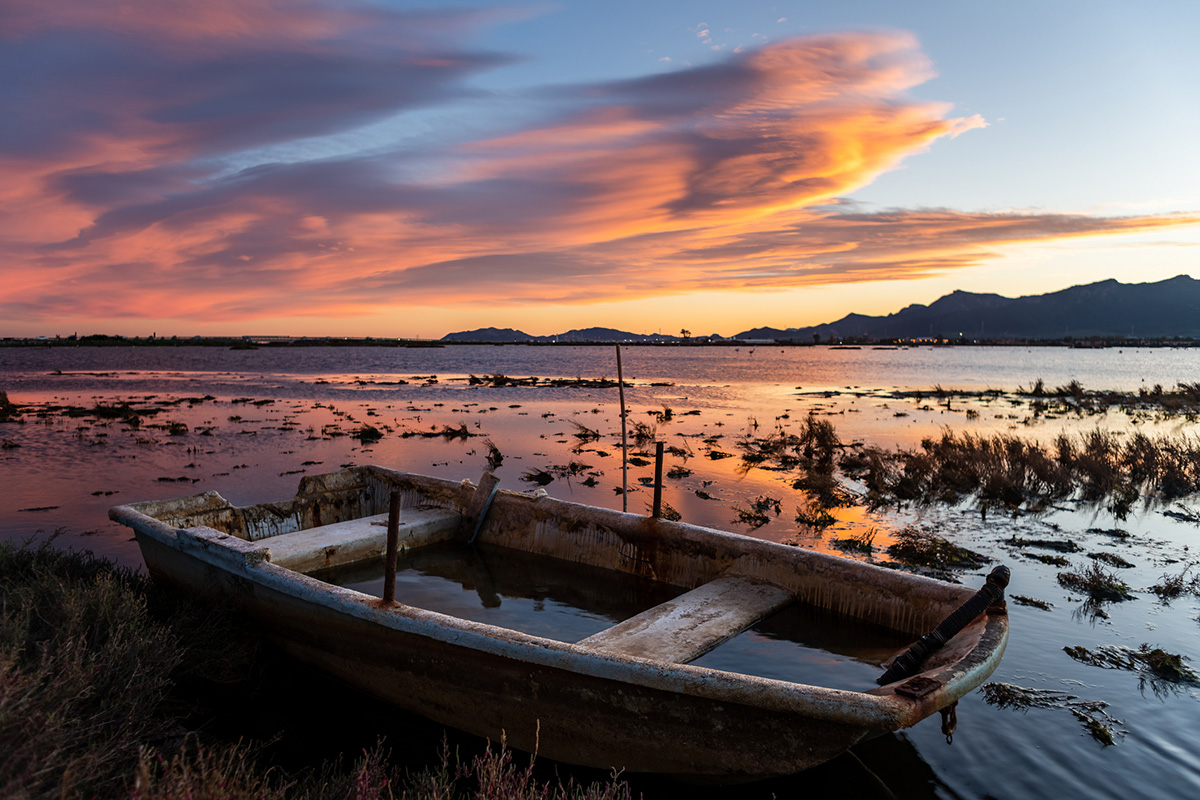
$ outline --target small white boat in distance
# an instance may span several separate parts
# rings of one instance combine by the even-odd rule
[[[114,507],[109,517],[132,528],[153,579],[234,603],[289,654],[384,700],[455,728],[496,739],[503,733],[514,747],[573,764],[730,781],[794,773],[832,758],[866,737],[904,728],[946,708],[985,681],[1000,661],[1009,633],[1000,567],[981,591],[736,534],[522,493],[499,491],[487,473],[480,486],[365,465],[303,479],[293,499],[238,509],[215,493]],[[523,559],[550,557],[567,570],[609,570],[615,582],[634,576],[670,585],[674,597],[577,641],[560,641],[445,614],[367,594],[320,579],[329,568],[381,559],[390,526],[405,556],[473,541]],[[690,661],[781,609],[797,604],[849,624],[860,621],[896,631],[908,642],[935,629],[889,671],[886,685],[851,688],[809,685],[692,665]],[[397,514],[389,521],[390,499],[398,497]]]

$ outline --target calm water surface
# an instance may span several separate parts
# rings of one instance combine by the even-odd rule
[[[810,412],[831,419],[842,439],[908,446],[948,429],[983,433],[1002,430],[1033,438],[1104,428],[1196,436],[1195,424],[1184,419],[1157,420],[1116,412],[1081,419],[1036,417],[1013,391],[1041,379],[1050,388],[1077,380],[1087,388],[1128,390],[1200,381],[1200,351],[1167,349],[941,348],[836,350],[760,346],[733,348],[625,348],[623,352],[631,424],[642,423],[684,454],[667,460],[691,473],[669,481],[663,497],[692,522],[837,553],[835,540],[874,528],[881,545],[902,525],[920,524],[1013,568],[1011,592],[1053,604],[1048,611],[1011,603],[1012,641],[994,680],[1106,702],[1117,744],[1099,745],[1065,707],[1014,712],[987,706],[978,692],[959,702],[959,731],[948,746],[934,720],[856,748],[857,762],[838,762],[819,786],[861,782],[861,767],[901,797],[1019,798],[1048,795],[1129,798],[1155,791],[1181,797],[1200,797],[1200,695],[1196,686],[1146,683],[1134,672],[1085,666],[1066,656],[1063,646],[1150,645],[1200,659],[1200,606],[1193,595],[1164,604],[1146,588],[1195,565],[1196,526],[1150,507],[1122,522],[1095,508],[1067,502],[1045,516],[983,519],[975,508],[844,511],[833,528],[818,536],[793,521],[801,499],[785,473],[746,467],[737,456],[740,437],[796,428]],[[240,505],[290,497],[300,476],[370,462],[447,477],[477,479],[486,466],[486,437],[505,455],[497,474],[507,488],[528,489],[524,474],[577,463],[580,473],[545,486],[553,496],[621,508],[619,422],[616,389],[471,386],[468,376],[616,378],[612,347],[459,346],[436,349],[320,348],[232,351],[213,348],[102,348],[0,349],[0,387],[14,403],[36,407],[18,423],[0,423],[0,538],[19,540],[58,531],[57,544],[93,550],[135,567],[141,559],[126,530],[107,521],[111,504],[216,490]],[[808,631],[795,619],[773,620],[706,657],[714,668],[786,673],[797,643],[834,675],[864,663],[829,631]],[[1061,570],[1012,545],[1012,538],[1071,539],[1081,550],[1066,556],[1075,570],[1091,564],[1088,554],[1112,553],[1134,564],[1119,571],[1137,599],[1106,607],[1107,617],[1094,616],[1055,580]],[[517,619],[565,615],[580,635],[624,613],[622,602],[643,602],[636,587],[615,588],[580,611],[579,604],[514,588],[499,592]],[[433,563],[410,572],[433,580],[420,591],[444,591],[463,613],[491,614],[485,598]],[[148,410],[138,428],[60,410],[119,401]],[[763,496],[779,500],[783,513],[755,531],[737,523],[736,510]],[[940,403],[895,394],[936,388],[1003,391],[997,398]],[[631,468],[626,503],[633,512],[649,506],[651,465]],[[810,791],[813,778],[802,776],[769,789],[779,797]],[[367,424],[385,435],[369,447],[351,436]],[[449,426],[472,434],[469,438],[417,437]],[[601,434],[599,441],[580,443],[580,425]],[[957,578],[977,586],[990,566]],[[1103,532],[1115,527],[1130,533],[1124,542]]]

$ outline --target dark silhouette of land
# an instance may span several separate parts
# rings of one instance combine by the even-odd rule
[[[1011,298],[998,295],[956,291],[928,305],[914,304],[887,316],[870,316],[852,313],[834,322],[799,328],[758,327],[738,333],[726,339],[717,335],[690,337],[638,334],[606,328],[592,328],[548,336],[534,336],[518,330],[490,328],[446,334],[442,342],[536,343],[568,342],[695,343],[759,340],[807,344],[818,342],[926,340],[991,342],[1018,341],[1074,342],[1082,340],[1155,340],[1200,338],[1200,281],[1184,275],[1154,283],[1124,284],[1112,279],[1046,294]]]
[[[236,337],[129,337],[99,334],[30,338],[4,338],[0,346],[208,346],[236,348],[337,346],[434,347],[457,344],[553,344],[732,345],[765,342],[793,345],[887,343],[1094,345],[1114,344],[1189,345],[1200,342],[1200,282],[1186,275],[1152,283],[1124,284],[1111,279],[1046,294],[1010,298],[999,295],[955,291],[927,305],[915,304],[883,317],[851,313],[836,321],[800,328],[757,327],[726,337],[716,333],[704,335],[641,334],[598,326],[538,337],[516,329],[490,327],[450,333],[435,341],[380,337],[240,336]]]

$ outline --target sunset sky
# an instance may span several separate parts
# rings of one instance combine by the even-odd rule
[[[883,314],[960,289],[1018,297],[1108,278],[1140,283],[1200,272],[1200,2],[1187,0],[988,3],[874,0],[757,3],[701,0],[423,3],[373,0],[3,0],[0,14],[0,336],[274,334],[425,337],[491,325],[542,335],[593,325],[649,333],[731,334],[756,326],[798,327],[859,313]]]

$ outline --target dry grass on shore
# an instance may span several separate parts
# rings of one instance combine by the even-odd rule
[[[135,798],[139,800],[239,800],[243,798],[411,798],[445,800],[472,798],[627,800],[630,787],[616,778],[585,786],[573,781],[550,783],[535,778],[532,761],[520,767],[503,743],[471,758],[445,752],[441,763],[412,773],[392,762],[384,742],[347,764],[344,758],[296,772],[271,761],[270,750],[244,742],[224,740],[204,727],[216,704],[228,705],[230,692],[243,697],[245,708],[253,708],[254,677],[262,671],[256,638],[226,612],[169,595],[145,577],[87,553],[64,552],[47,543],[19,547],[0,542],[0,796],[7,798]]]

